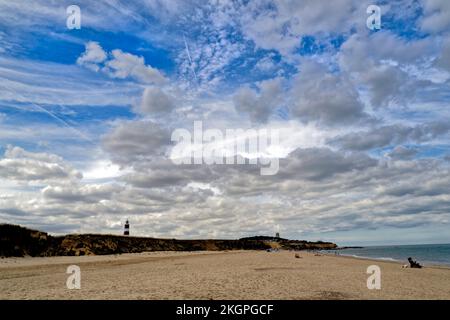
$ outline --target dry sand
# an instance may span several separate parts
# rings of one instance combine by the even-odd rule
[[[156,252],[103,256],[28,258],[10,258],[0,259],[0,299],[450,299],[450,269],[441,267],[429,267],[422,269],[403,269],[399,263],[358,259],[339,256],[316,256],[311,253],[299,252],[300,258],[294,258],[295,253],[287,251],[274,252],[256,251],[232,251],[230,252]],[[81,290],[69,290],[66,286],[66,267],[76,263],[81,269]],[[367,266],[377,264],[381,269],[381,290],[367,290]]]

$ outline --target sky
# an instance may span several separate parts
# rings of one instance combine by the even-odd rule
[[[450,243],[450,2],[446,0],[400,0],[396,1],[352,0],[321,1],[313,0],[211,0],[197,1],[155,0],[126,1],[116,0],[0,0],[0,223],[13,223],[55,234],[78,233],[122,233],[124,221],[129,218],[132,235],[175,238],[235,238],[279,233],[284,238],[332,241],[342,245]],[[262,163],[250,164],[251,153],[244,164],[178,164],[173,161],[177,142],[171,136],[178,128],[193,132],[194,122],[201,122],[204,130],[266,130],[279,133],[279,140],[268,156],[279,161],[279,169],[274,175],[261,175]],[[368,5],[377,5],[381,10],[381,29],[367,27]],[[67,9],[71,4],[80,7],[80,28],[75,28]]]

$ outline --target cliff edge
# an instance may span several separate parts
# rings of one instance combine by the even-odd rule
[[[91,234],[73,234],[62,236],[51,236],[44,232],[29,229],[16,225],[0,224],[0,256],[6,257],[39,256],[72,256],[118,254],[123,253],[135,253],[147,251],[194,251],[209,250],[213,251],[228,250],[260,250],[277,249],[300,250],[324,250],[337,248],[336,244],[328,242],[310,242],[302,240],[292,240],[268,237],[254,237],[235,240],[222,240],[216,239],[194,240],[162,239],[157,238]]]

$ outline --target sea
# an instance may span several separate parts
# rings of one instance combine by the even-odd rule
[[[380,246],[369,246],[361,248],[351,248],[327,251],[328,254],[336,254],[350,256],[358,258],[366,258],[389,261],[396,261],[408,264],[407,258],[409,257],[423,265],[440,265],[450,267],[450,244],[424,244],[422,245],[402,245]]]

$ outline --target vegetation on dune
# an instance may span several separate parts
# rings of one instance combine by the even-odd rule
[[[195,251],[210,250],[214,251],[227,250],[251,250],[288,249],[300,250],[309,249],[333,249],[337,247],[335,243],[323,242],[312,242],[260,236],[235,240],[206,239],[202,240],[191,240],[163,239],[144,237],[136,237],[112,235],[88,234],[73,234],[62,236],[51,236],[44,232],[29,229],[16,225],[0,224],[0,256],[14,256],[18,257],[25,256],[66,256],[99,255],[127,253],[135,253],[149,251]]]

